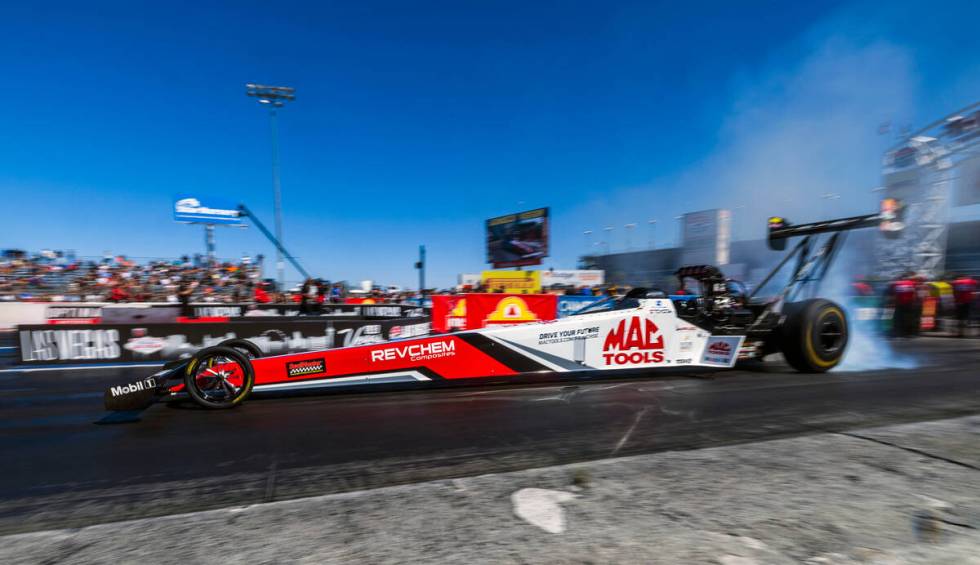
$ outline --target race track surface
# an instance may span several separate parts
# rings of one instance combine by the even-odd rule
[[[501,387],[469,387],[439,390],[342,394],[252,400],[236,410],[216,412],[157,404],[131,420],[107,424],[101,404],[104,387],[150,373],[153,369],[19,372],[0,372],[0,451],[4,456],[0,488],[0,534],[191,511],[426,480],[441,479],[639,453],[696,448],[827,431],[980,414],[980,341],[927,338],[894,343],[919,364],[917,369],[798,375],[777,364],[754,369],[687,377],[611,379]]]

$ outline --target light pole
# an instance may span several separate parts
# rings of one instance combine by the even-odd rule
[[[607,255],[611,253],[611,239],[612,235],[613,227],[609,226],[602,229],[605,233],[605,237],[606,253]]]
[[[594,231],[590,230],[584,230],[583,233],[585,240],[585,253],[588,254],[591,249],[591,237]]]
[[[634,223],[629,223],[624,226],[626,230],[626,250],[631,252],[632,248],[631,242],[632,240],[631,236],[632,231],[637,225]]]
[[[650,236],[649,245],[650,249],[655,249],[655,232],[657,221],[656,219],[651,219],[647,221],[650,228]]]
[[[419,272],[419,296],[424,302],[425,290],[425,262],[426,250],[424,245],[419,245],[419,259],[415,265]]]
[[[274,214],[275,236],[279,243],[276,252],[276,266],[280,291],[284,290],[284,270],[285,266],[282,253],[279,248],[283,243],[282,226],[281,191],[279,165],[278,133],[277,124],[277,110],[284,106],[285,102],[295,100],[295,89],[290,87],[271,86],[248,83],[245,89],[248,96],[257,98],[259,103],[269,108],[272,149],[272,157],[274,200]]]

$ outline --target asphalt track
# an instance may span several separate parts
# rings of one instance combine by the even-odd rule
[[[75,527],[107,521],[167,514],[436,479],[442,479],[640,453],[705,447],[876,425],[930,420],[980,413],[980,340],[927,339],[897,342],[895,346],[918,362],[918,369],[798,375],[775,363],[748,370],[682,377],[610,379],[511,386],[254,399],[235,410],[217,412],[157,405],[134,417],[107,422],[101,404],[104,387],[148,373],[153,369],[16,372],[0,372],[0,534],[56,527]]]

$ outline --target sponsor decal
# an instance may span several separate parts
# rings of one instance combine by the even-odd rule
[[[110,394],[115,397],[156,388],[156,380],[152,377],[150,377],[139,381],[125,385],[114,386],[110,388]]]
[[[676,364],[680,365],[685,364],[691,364],[693,359],[689,358],[681,358],[676,360]]]
[[[394,325],[389,330],[389,339],[401,339],[429,335],[430,331],[430,323],[421,323],[419,324],[413,324],[402,326]]]
[[[74,307],[48,306],[46,313],[47,319],[82,319],[99,318],[102,314],[102,307]]]
[[[599,326],[591,327],[549,332],[543,332],[538,335],[538,344],[541,345],[561,343],[577,340],[592,339],[599,337]]]
[[[265,356],[330,349],[347,345],[363,345],[384,342],[394,327],[400,327],[394,334],[403,338],[429,335],[431,326],[428,322],[417,318],[400,320],[387,318],[369,322],[345,319],[325,321],[288,319],[271,320],[259,319],[232,323],[162,324],[103,324],[79,326],[20,325],[17,336],[21,361],[27,364],[80,363],[185,359],[201,348],[213,346],[230,338],[246,338],[260,348]]]
[[[371,351],[371,362],[377,362],[394,361],[407,359],[413,362],[423,361],[455,355],[455,340],[444,340],[432,342],[388,347]]]
[[[287,375],[288,378],[312,375],[324,373],[326,370],[325,358],[319,358],[290,362],[286,363]]]
[[[379,343],[386,341],[382,334],[381,326],[377,324],[370,324],[353,328],[343,329],[336,332],[338,336],[343,336],[343,347],[358,345],[367,345]]]
[[[123,347],[128,350],[138,354],[149,355],[163,350],[166,346],[167,342],[164,338],[144,336],[129,339]]]
[[[451,329],[466,329],[466,311],[467,313],[466,298],[461,298],[456,304],[447,317],[447,326]]]
[[[491,292],[499,290],[505,293],[514,294],[532,294],[539,293],[542,287],[541,282],[541,271],[524,271],[496,270],[494,271],[483,271],[481,278],[483,286]]]
[[[876,320],[880,318],[880,312],[878,308],[868,307],[856,308],[856,319],[862,321]]]
[[[624,319],[613,329],[608,332],[604,341],[602,357],[606,365],[618,365],[656,363],[662,363],[664,359],[664,340],[656,324],[651,320],[634,316],[628,320]]]
[[[708,339],[702,357],[702,364],[730,367],[733,364],[742,339],[740,336],[713,336]]]
[[[497,304],[496,308],[486,319],[487,323],[516,323],[539,320],[537,315],[529,308],[527,304],[521,297],[511,296],[503,299]]]
[[[215,215],[233,217],[238,217],[239,213],[237,210],[227,210],[210,208],[202,206],[199,200],[195,198],[184,198],[176,202],[175,208],[178,213],[193,214],[200,214]]]
[[[600,270],[545,270],[541,272],[541,280],[542,286],[547,287],[558,284],[572,285],[577,286],[587,286],[602,285],[604,282],[604,271]]]
[[[557,312],[559,318],[565,317],[583,308],[600,300],[600,297],[572,295],[563,295],[558,297]]]
[[[693,347],[693,342],[689,341],[681,341],[679,345],[679,351],[684,352],[688,352],[692,351]]]
[[[667,303],[659,299],[654,301],[653,306],[648,309],[648,312],[652,314],[673,314],[673,309],[669,307]]]
[[[121,353],[119,331],[115,329],[94,329],[46,330],[20,331],[20,347],[22,362],[67,360],[71,361],[98,360],[104,359],[111,360],[120,358]]]
[[[725,342],[716,342],[708,345],[708,353],[716,355],[729,355],[731,352],[731,345]]]
[[[238,306],[196,306],[194,309],[195,315],[202,318],[219,317],[238,317],[243,315],[242,307]]]
[[[398,306],[366,306],[362,308],[363,315],[377,317],[400,317],[402,309]]]

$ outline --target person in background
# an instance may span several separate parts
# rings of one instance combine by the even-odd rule
[[[960,337],[967,337],[970,332],[970,327],[972,310],[976,301],[977,293],[977,281],[968,275],[959,275],[952,282],[954,300],[957,325],[957,335]]]
[[[673,293],[673,295],[685,296],[691,294],[687,287],[687,283],[686,279],[681,278],[679,286]]]
[[[115,281],[112,285],[108,299],[109,302],[118,303],[125,302],[129,299],[129,295],[127,292],[123,281]]]
[[[898,280],[891,282],[886,291],[885,303],[893,306],[894,311],[892,322],[893,335],[897,337],[910,337],[918,334],[918,319],[916,315],[919,304],[918,284],[913,272],[906,272]]]
[[[271,300],[268,293],[264,287],[263,283],[255,284],[253,296],[255,303],[260,304],[265,304],[270,302]]]
[[[865,277],[862,275],[857,275],[851,285],[852,296],[861,297],[872,296],[874,292],[871,286],[866,281]]]
[[[182,278],[177,291],[178,300],[181,306],[181,316],[185,318],[194,318],[194,313],[193,309],[190,305],[190,300],[194,290],[194,288],[190,281],[185,278]]]
[[[322,315],[324,312],[324,305],[327,301],[328,288],[327,288],[329,281],[326,282],[326,283],[318,285],[318,292],[316,297],[315,308],[315,313],[318,315]]]
[[[300,293],[300,315],[307,315],[312,314],[312,306],[315,302],[318,292],[318,287],[313,278],[307,278],[301,288]]]

